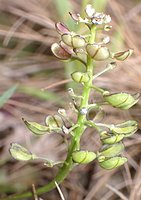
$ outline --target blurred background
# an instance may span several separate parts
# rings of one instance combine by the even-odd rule
[[[119,62],[117,68],[96,79],[96,85],[102,87],[113,92],[118,92],[122,91],[132,93],[141,92],[141,0],[97,0],[93,1],[87,0],[23,0],[0,0],[0,106],[0,197],[16,193],[20,193],[28,190],[32,191],[32,183],[37,188],[46,184],[54,177],[58,170],[57,166],[52,169],[48,168],[39,162],[32,162],[28,163],[15,161],[9,154],[9,147],[11,142],[17,142],[27,147],[30,151],[42,156],[46,156],[53,160],[58,160],[64,158],[66,154],[66,147],[61,136],[56,134],[49,135],[41,137],[35,137],[26,128],[21,119],[23,117],[28,120],[43,123],[46,116],[50,114],[55,114],[59,108],[63,108],[67,109],[68,115],[75,120],[74,115],[69,106],[70,99],[67,92],[67,88],[71,87],[70,77],[70,73],[77,69],[81,69],[79,63],[72,62],[70,63],[60,61],[53,56],[50,49],[52,43],[58,41],[59,37],[55,29],[54,23],[60,21],[66,23],[70,29],[75,31],[75,25],[68,13],[70,11],[80,12],[84,14],[83,10],[88,3],[92,3],[97,11],[102,11],[112,16],[112,30],[108,33],[111,37],[111,41],[110,48],[114,51],[124,50],[130,48],[134,48],[134,55],[124,62]],[[96,162],[86,165],[77,167],[73,170],[65,181],[61,184],[61,188],[66,200],[137,200],[141,200],[141,139],[140,135],[141,119],[141,101],[129,111],[122,111],[105,106],[106,115],[103,121],[109,123],[117,123],[125,120],[132,119],[138,121],[139,129],[137,133],[124,141],[126,148],[125,154],[128,158],[128,163],[118,169],[107,171],[100,168]],[[81,143],[83,148],[95,151],[101,146],[97,134],[91,128],[87,133],[83,135]],[[44,200],[50,200],[61,199],[56,189],[47,194],[41,195]],[[77,88],[73,83],[74,90],[80,93],[81,87]],[[103,62],[102,65],[96,68],[97,72],[105,66]],[[96,99],[99,100],[99,95]]]

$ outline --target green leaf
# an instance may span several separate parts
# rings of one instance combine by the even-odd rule
[[[3,93],[0,97],[0,108],[4,106],[3,105],[9,100],[7,99],[10,99],[16,90],[18,86],[16,85],[13,86]]]

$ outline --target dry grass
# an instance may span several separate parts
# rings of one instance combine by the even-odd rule
[[[18,142],[28,147],[31,151],[44,156],[47,154],[49,158],[57,160],[65,156],[65,152],[66,148],[60,136],[56,135],[46,136],[39,138],[33,137],[25,127],[21,120],[22,117],[39,122],[43,122],[45,115],[55,113],[58,108],[63,106],[61,103],[65,97],[68,102],[63,103],[67,109],[69,102],[66,90],[69,80],[63,64],[53,57],[50,50],[50,45],[57,40],[57,35],[54,28],[54,22],[58,20],[58,14],[56,14],[55,1],[37,0],[0,0],[0,86],[0,94],[17,82],[20,86],[19,90],[3,107],[0,112],[0,151],[1,155],[0,168],[0,193],[1,197],[5,195],[30,189],[33,183],[38,187],[45,184],[52,179],[57,171],[57,168],[49,169],[41,163],[32,163],[28,164],[14,161],[9,154],[8,149],[11,142]],[[96,162],[85,166],[79,166],[75,168],[65,182],[61,185],[61,189],[64,195],[66,200],[141,200],[141,141],[140,130],[133,137],[124,141],[127,150],[125,154],[130,159],[125,166],[115,170],[107,171],[99,168]],[[141,91],[141,72],[140,68],[141,64],[141,42],[140,38],[141,32],[140,22],[141,2],[130,0],[108,0],[106,11],[113,17],[113,29],[112,34],[117,37],[112,39],[113,43],[111,48],[115,49],[118,47],[132,47],[135,52],[131,58],[123,63],[118,63],[119,67],[112,72],[110,72],[97,79],[97,85],[103,87],[110,89],[112,91],[124,91],[133,93]],[[138,121],[141,128],[141,101],[131,111],[119,112],[119,110],[106,108],[107,112],[105,119],[106,122],[117,122],[128,119],[134,119]],[[97,134],[94,135],[91,129],[82,139],[82,147],[94,150],[98,149],[100,145]],[[61,198],[56,190],[47,194],[43,195],[43,199],[53,200]],[[81,0],[75,1],[71,0],[72,6],[80,9]],[[46,87],[46,95],[42,95],[39,90]],[[52,96],[52,91],[60,98],[55,101],[56,97]],[[69,113],[73,118],[73,115],[69,109]],[[27,91],[28,87],[30,87],[31,91]],[[37,89],[37,94],[34,93]]]

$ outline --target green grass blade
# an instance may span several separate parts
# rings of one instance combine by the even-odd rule
[[[0,108],[4,106],[3,105],[9,100],[7,99],[10,99],[16,90],[18,86],[16,85],[13,86],[3,93],[0,97]]]
[[[27,94],[34,97],[38,98],[42,100],[51,100],[51,101],[56,103],[57,102],[59,104],[64,104],[63,99],[54,93],[49,91],[42,91],[41,89],[30,87],[25,86],[21,86],[18,88],[19,92],[21,92]]]

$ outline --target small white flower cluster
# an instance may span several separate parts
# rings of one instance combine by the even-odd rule
[[[107,15],[103,13],[96,12],[94,8],[93,8],[91,4],[88,4],[86,7],[85,11],[87,16],[87,17],[83,19],[84,18],[81,18],[80,14],[70,13],[70,14],[74,21],[75,20],[78,24],[78,22],[83,23],[90,25],[91,24],[100,25],[107,24],[111,22],[111,19],[110,15]]]
[[[88,4],[86,7],[85,11],[88,17],[91,18],[92,23],[96,25],[100,25],[110,23],[111,22],[111,18],[110,15],[107,15],[103,13],[96,12],[94,8],[93,9],[92,5]]]

